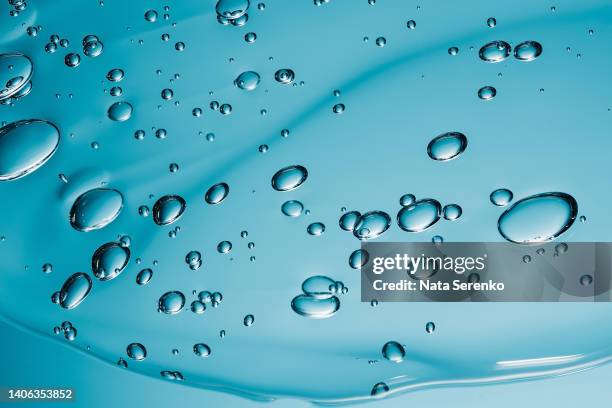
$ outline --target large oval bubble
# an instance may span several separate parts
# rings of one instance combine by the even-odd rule
[[[103,228],[116,219],[123,207],[123,196],[118,190],[103,188],[97,188],[88,191],[79,196],[75,201],[70,211],[70,223],[75,230],[86,232]]]
[[[0,128],[0,181],[13,180],[23,177],[33,172],[48,161],[57,149],[60,139],[60,134],[58,128],[50,122],[42,120],[32,119],[14,122]]]
[[[576,219],[578,208],[577,202],[571,195],[560,192],[551,192],[534,195],[524,198],[516,202],[499,217],[498,224],[499,233],[508,241],[520,244],[527,244],[550,241],[562,234],[570,228]]]

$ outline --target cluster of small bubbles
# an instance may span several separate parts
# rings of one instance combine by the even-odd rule
[[[205,195],[205,202],[211,205],[216,205],[221,203],[228,196],[229,192],[229,184],[222,182],[214,185],[210,187],[207,191]]]
[[[158,16],[158,12],[156,10],[152,9],[149,10],[144,13],[144,19],[149,22],[153,23],[157,21]]]
[[[468,143],[467,137],[463,133],[457,132],[448,132],[437,136],[428,143],[427,149],[427,153],[431,159],[438,161],[448,161],[456,158],[464,152],[467,147]]]
[[[193,351],[196,356],[203,357],[208,357],[211,353],[211,348],[207,345],[203,343],[198,343],[193,346]]]
[[[339,225],[341,229],[352,232],[359,221],[361,217],[361,213],[357,211],[349,211],[351,212],[346,212],[340,217],[339,221]]]
[[[137,361],[141,361],[145,359],[147,355],[147,352],[145,346],[140,343],[132,343],[127,346],[126,351],[128,357],[133,360]]]
[[[121,122],[128,121],[131,117],[133,112],[133,108],[131,104],[127,102],[122,101],[116,102],[111,105],[108,109],[107,114],[108,118],[114,121]]]
[[[383,47],[385,46],[387,41],[385,37],[379,36],[375,41],[376,45],[379,47]]]
[[[404,347],[399,343],[395,341],[390,341],[383,345],[382,352],[382,356],[386,359],[395,363],[399,363],[403,361],[406,353]]]
[[[217,247],[217,251],[220,253],[226,254],[230,252],[232,248],[232,243],[229,241],[222,241],[218,243]]]
[[[26,30],[27,35],[31,37],[36,37],[41,30],[42,32],[42,26],[38,25],[40,26],[29,26]]]
[[[12,5],[12,9],[8,12],[11,17],[17,17],[20,13],[20,12],[25,10],[27,6],[27,4],[25,0],[9,0],[8,2],[11,7]]]
[[[149,268],[144,268],[146,269],[143,269],[137,274],[136,279],[136,283],[141,286],[145,285],[149,283],[153,275],[153,271]]]
[[[495,27],[497,23],[496,19],[493,17],[489,17],[486,22],[487,26],[491,28]]]
[[[489,100],[493,99],[496,95],[497,92],[495,88],[491,86],[484,86],[478,90],[477,95],[481,100]]]
[[[399,227],[406,232],[412,232],[416,233],[424,231],[433,226],[440,218],[442,210],[441,204],[435,199],[426,198],[414,202],[407,206],[401,208],[397,215],[397,222]]]
[[[77,335],[77,330],[70,321],[63,321],[60,326],[56,326],[54,329],[54,333],[57,335],[58,334],[63,333],[65,339],[69,341],[74,341]]]
[[[182,292],[178,291],[170,291],[165,293],[159,298],[158,305],[158,312],[166,314],[176,314],[180,312],[183,308],[185,304],[185,297]]]
[[[416,22],[413,20],[408,20],[406,24],[408,29],[410,29],[412,30],[416,28]]]
[[[449,204],[445,206],[444,207],[442,211],[443,215],[443,217],[447,220],[452,221],[456,220],[461,217],[462,213],[462,209],[459,205],[455,204]]]
[[[243,25],[244,23],[237,22],[233,21],[245,17],[250,4],[249,0],[218,0],[216,5],[215,10],[217,14],[217,18],[220,23],[224,25],[232,24],[237,25]]]
[[[281,212],[285,215],[289,217],[299,217],[302,213],[304,209],[303,205],[300,201],[294,200],[290,200],[283,203],[281,207]]]
[[[375,397],[379,397],[383,395],[389,391],[390,390],[389,386],[385,383],[384,382],[380,382],[376,384],[372,388],[371,392],[371,396]]]
[[[94,253],[92,257],[92,270],[95,277],[102,281],[112,280],[121,274],[126,267],[128,265],[131,253],[129,248],[121,245],[116,242],[109,242],[100,246]]]
[[[332,280],[328,277],[319,275],[310,277],[303,282],[301,286],[303,293],[297,296],[292,300],[291,305],[293,311],[302,316],[314,319],[326,318],[331,316],[336,313],[340,306],[340,302],[336,294],[342,294],[348,291],[342,282]]]
[[[571,195],[560,192],[552,192],[533,195],[522,199],[516,202],[501,215],[498,220],[498,231],[503,238],[511,242],[521,244],[527,244],[550,241],[558,237],[572,226],[576,218],[578,205],[576,201]]]
[[[490,201],[496,206],[502,207],[508,205],[512,201],[513,197],[513,193],[509,190],[504,188],[500,188],[493,191],[490,195]]]
[[[245,71],[238,76],[234,81],[235,86],[242,90],[248,91],[252,91],[256,89],[259,84],[261,80],[260,76],[257,72],[251,71]]]
[[[288,68],[283,68],[285,69],[280,69],[276,71],[274,76],[276,81],[282,84],[289,84],[293,82],[295,78],[295,74],[293,70]]]
[[[591,285],[593,281],[593,277],[592,276],[588,274],[585,274],[581,276],[579,281],[581,286],[586,286],[584,287]]]
[[[83,52],[86,56],[94,58],[99,56],[103,51],[104,45],[96,35],[88,35],[83,38],[82,44],[83,46]]]
[[[245,34],[244,38],[246,43],[254,43],[257,38],[257,37],[256,33],[252,32],[248,32],[250,33]]]
[[[360,216],[352,231],[355,237],[361,240],[366,240],[375,239],[387,231],[391,224],[391,219],[388,214],[382,211],[370,211]]]
[[[541,55],[543,50],[542,46],[539,42],[533,41],[525,41],[515,46],[514,51],[514,55],[517,60],[528,62],[529,61],[533,61]]]
[[[358,249],[353,251],[349,257],[349,264],[351,268],[356,269],[360,269],[368,263],[369,259],[369,253],[364,249]]]
[[[308,234],[315,236],[319,236],[323,234],[325,230],[325,226],[323,223],[319,222],[316,222],[312,223],[307,226],[307,230]]]
[[[190,251],[185,257],[185,261],[191,270],[197,270],[201,267],[202,263],[202,259],[201,254],[199,251]]]
[[[448,49],[448,54],[452,56],[456,56],[459,52],[459,48],[454,46],[449,48]]]

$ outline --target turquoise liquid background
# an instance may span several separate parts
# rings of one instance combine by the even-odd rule
[[[0,262],[0,312],[8,320],[35,333],[52,336],[53,327],[69,319],[79,331],[72,346],[114,365],[131,342],[145,343],[149,354],[143,362],[128,361],[128,370],[158,378],[161,370],[181,370],[188,385],[227,391],[254,398],[288,397],[314,401],[347,401],[367,399],[374,383],[400,378],[395,386],[452,380],[480,384],[479,378],[493,378],[495,362],[580,354],[579,363],[598,365],[610,357],[609,305],[540,304],[484,305],[405,304],[372,306],[359,302],[359,272],[348,267],[348,256],[360,243],[337,228],[341,208],[385,211],[395,217],[400,196],[407,193],[462,205],[464,213],[456,223],[442,222],[422,234],[406,234],[394,225],[381,239],[391,241],[426,241],[439,234],[447,241],[501,241],[496,225],[501,210],[488,202],[490,191],[505,186],[518,198],[549,191],[571,193],[588,222],[574,225],[562,238],[568,241],[610,241],[609,175],[611,83],[609,50],[612,10],[609,2],[445,2],[435,3],[334,0],[317,8],[309,1],[269,1],[261,12],[253,2],[245,27],[222,26],[216,22],[214,2],[123,2],[107,0],[102,7],[97,1],[32,3],[20,17],[8,17],[8,5],[0,16],[2,52],[23,52],[34,62],[33,92],[12,106],[0,106],[1,122],[41,118],[57,124],[62,136],[57,153],[37,171],[19,180],[2,183]],[[110,282],[95,282],[91,295],[78,307],[68,312],[50,302],[50,297],[74,271],[90,272],[91,254],[102,244],[129,234],[133,259],[121,276]],[[75,231],[68,222],[68,212],[78,194],[103,183],[125,195],[123,212],[108,227],[87,233]],[[319,274],[343,281],[349,289],[337,314],[326,320],[310,320],[294,314],[289,305],[304,279]],[[86,388],[100,370],[115,383],[144,388],[160,383],[131,373],[123,381],[121,369],[67,354],[65,385]],[[222,291],[223,304],[199,317],[186,310],[173,317],[156,312],[158,297],[168,290],[181,290],[191,303],[191,290]],[[535,61],[522,63],[511,57],[497,65],[480,61],[477,49],[492,40],[541,42],[545,52]],[[185,215],[172,227],[160,227],[137,214],[140,205],[150,206],[163,194],[180,194],[188,201]],[[462,157],[447,163],[434,162],[425,154],[428,141],[446,131],[461,131],[470,144]],[[274,192],[269,183],[276,170],[291,164],[303,164],[310,173],[304,185],[292,192]],[[104,54],[94,59],[82,56],[77,68],[65,67],[64,54],[81,51],[81,38],[94,33],[104,42]],[[379,355],[383,343],[394,339],[406,345],[407,362],[394,366]],[[230,185],[230,196],[219,206],[208,206],[203,200],[205,189],[222,180]],[[131,120],[120,123],[107,119],[107,107],[121,99],[135,106]],[[235,87],[233,80],[246,69],[259,72],[263,82],[250,94]],[[122,97],[110,97],[106,73],[114,67],[126,71]],[[279,211],[283,201],[299,199],[311,213],[291,220]],[[70,47],[48,55],[43,48],[53,32],[70,40]],[[203,252],[203,268],[191,272],[183,259],[191,249]],[[274,73],[282,67],[296,71],[295,86],[276,83]],[[28,377],[33,363],[25,350],[19,363],[6,365]],[[134,276],[146,266],[155,270],[150,285],[137,287]],[[213,348],[210,359],[196,359],[190,348],[203,341]],[[478,99],[475,92],[484,85],[496,86],[498,96],[487,102]],[[313,222],[324,222],[327,231],[319,238],[306,234],[306,226]],[[199,392],[170,383],[178,398],[199,398]],[[232,104],[231,116],[208,108],[211,101]],[[229,256],[218,254],[214,248],[223,239],[235,244]],[[156,24],[145,21],[142,14],[152,7],[160,12]],[[250,402],[216,394],[214,398],[238,405]],[[43,25],[36,38],[26,35],[26,26]],[[159,97],[163,88],[173,88],[174,96],[170,102]],[[555,389],[556,379],[527,386]],[[167,129],[167,139],[156,139],[152,127]],[[254,314],[255,324],[247,329],[242,323],[245,315]],[[521,378],[532,371],[547,377],[536,368],[512,371]],[[435,334],[424,333],[428,320],[437,323]],[[52,262],[54,272],[45,276],[39,267]],[[342,116],[331,112],[336,103],[346,104]],[[258,39],[250,45],[242,38],[252,30]],[[136,129],[145,129],[145,140],[134,139]],[[167,235],[177,224],[182,228],[175,239]],[[199,119],[190,113],[197,106],[205,111]],[[498,20],[494,29],[485,24],[491,15]],[[162,19],[164,5],[170,6],[169,20]],[[177,40],[186,43],[184,52],[175,50]],[[405,27],[408,19],[417,21],[414,31]],[[446,51],[454,45],[461,51],[454,57]],[[57,178],[60,172],[69,177],[66,186]],[[37,347],[56,347],[32,338]],[[167,170],[172,162],[180,166],[175,174]],[[58,370],[51,360],[44,373]],[[257,151],[261,144],[270,146],[266,154]],[[281,129],[290,129],[289,138],[280,137]],[[374,44],[383,35],[385,48]],[[168,43],[159,38],[169,32]]]

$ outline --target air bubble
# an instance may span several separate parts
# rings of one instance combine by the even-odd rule
[[[467,147],[468,143],[467,137],[463,133],[457,132],[448,132],[435,137],[435,138],[430,141],[427,147],[427,152],[430,158],[437,161],[448,161],[456,158],[464,152]]]
[[[166,195],[157,200],[153,207],[153,218],[155,223],[162,226],[171,224],[177,221],[182,215],[186,207],[186,203],[184,199],[177,195]]]
[[[15,180],[32,173],[48,161],[56,151],[60,140],[60,134],[58,129],[53,123],[42,120],[33,119],[14,122],[0,128],[0,181]]]
[[[441,205],[437,200],[428,198],[419,200],[408,206],[404,207],[398,212],[397,219],[398,226],[404,231],[418,233],[426,230],[435,224],[440,218],[441,212],[442,210]]]
[[[503,188],[492,191],[490,195],[490,200],[494,205],[502,207],[507,205],[511,202],[513,198],[513,194],[510,190]]]
[[[558,237],[570,228],[576,219],[578,208],[576,200],[569,194],[557,192],[539,194],[527,197],[516,202],[499,217],[498,224],[498,229],[502,237],[511,242],[525,244],[550,241]]]
[[[129,248],[121,246],[119,243],[113,242],[109,242],[99,247],[94,253],[92,257],[92,269],[94,276],[102,281],[112,280],[121,274],[129,262],[130,256],[130,252]]]
[[[222,183],[218,183],[210,187],[207,191],[205,195],[205,200],[208,204],[215,205],[219,204],[228,196],[229,192],[229,185],[223,182]]]
[[[113,189],[97,188],[88,191],[79,196],[75,201],[70,211],[70,223],[73,228],[79,231],[87,232],[103,228],[115,220],[120,213],[123,207],[123,195],[118,191]]]
[[[281,169],[274,174],[271,181],[272,187],[278,191],[290,191],[296,189],[304,183],[308,176],[306,168],[300,165],[293,165]]]
[[[161,296],[158,302],[158,311],[165,314],[176,314],[180,312],[183,308],[185,303],[185,297],[181,292],[177,291],[171,291],[167,292]]]
[[[295,200],[291,200],[284,202],[281,207],[281,210],[284,215],[291,217],[299,217],[302,213],[304,208],[303,204],[299,201]]]

